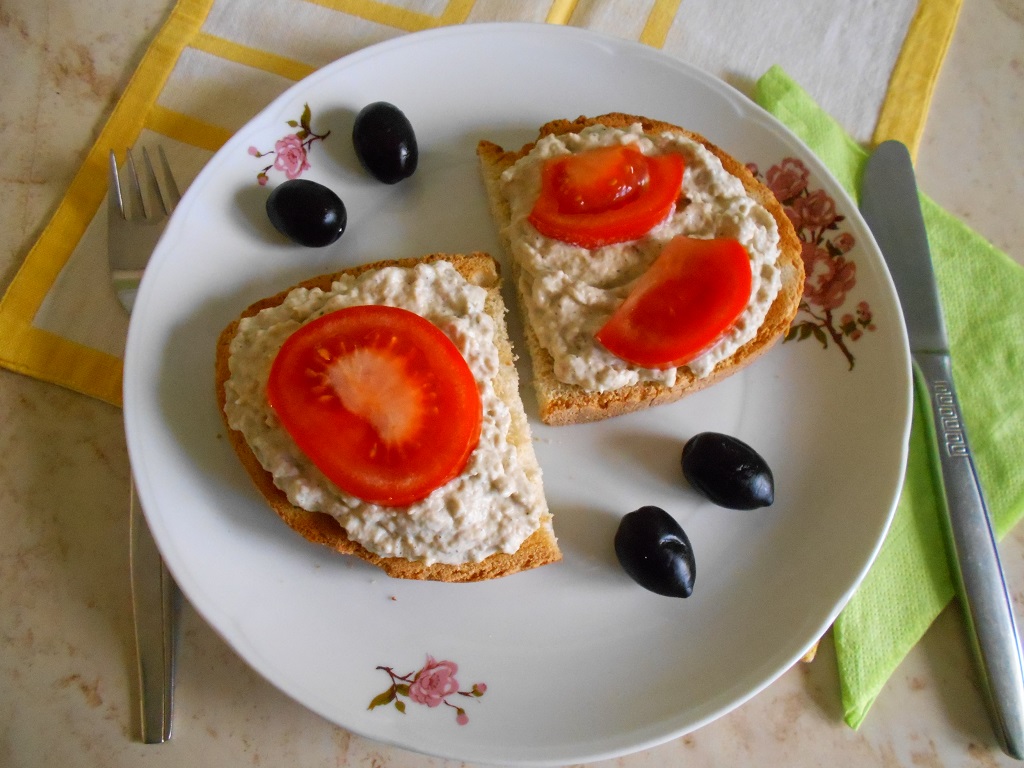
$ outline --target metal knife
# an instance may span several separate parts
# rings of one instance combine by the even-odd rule
[[[1012,605],[1003,574],[990,518],[968,444],[966,428],[953,382],[948,342],[910,154],[901,142],[889,141],[880,144],[869,158],[862,178],[860,210],[882,251],[897,290],[907,328],[918,395],[927,406],[941,472],[951,565],[998,741],[1005,752],[1016,759],[1024,759],[1024,663]]]

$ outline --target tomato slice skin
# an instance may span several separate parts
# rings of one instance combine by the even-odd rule
[[[627,361],[646,368],[665,369],[685,365],[710,348],[735,322],[749,302],[753,281],[749,257],[742,245],[734,239],[698,239],[678,235],[668,243],[648,270],[637,281],[627,297],[596,335],[596,339],[613,354]]]
[[[405,506],[421,500],[463,471],[481,433],[482,405],[476,379],[458,349],[440,329],[411,311],[390,306],[362,305],[338,310],[306,323],[286,340],[272,364],[267,389],[268,402],[282,424],[308,458],[340,489],[367,502],[392,507]]]
[[[542,169],[541,192],[527,220],[543,235],[574,245],[590,249],[640,238],[666,218],[679,198],[685,164],[682,156],[675,153],[648,157],[632,146],[612,146],[592,149],[576,154],[562,155],[546,160]]]

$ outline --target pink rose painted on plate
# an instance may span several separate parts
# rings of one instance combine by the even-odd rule
[[[457,679],[458,667],[456,663],[448,660],[438,661],[428,654],[424,666],[416,672],[403,675],[396,673],[393,668],[379,665],[377,669],[386,672],[391,679],[391,686],[371,700],[368,709],[392,703],[397,710],[403,714],[407,711],[403,696],[418,704],[433,708],[443,705],[455,710],[457,723],[465,726],[470,720],[464,708],[450,702],[449,698],[459,696],[471,699],[480,699],[488,689],[485,683],[474,683],[468,691],[459,690],[460,686]]]
[[[297,130],[277,140],[272,150],[262,151],[255,146],[249,146],[248,153],[257,159],[274,155],[274,161],[259,171],[257,175],[257,181],[262,186],[268,184],[271,169],[282,172],[288,180],[298,178],[311,167],[309,161],[309,152],[314,142],[324,140],[330,135],[330,131],[319,135],[310,128],[312,115],[309,105],[305,103],[303,112],[298,121],[292,120],[287,121],[288,126]]]
[[[417,674],[409,689],[409,696],[413,701],[431,707],[435,707],[442,703],[447,697],[457,692],[459,685],[455,675],[459,669],[454,662],[448,661],[438,662],[428,656],[427,664]]]
[[[287,178],[292,179],[297,178],[311,166],[307,159],[307,153],[304,144],[297,135],[293,134],[276,141],[275,150],[276,155],[273,167],[277,170],[284,172]]]
[[[842,352],[851,370],[856,362],[848,343],[858,341],[866,331],[874,331],[876,327],[868,303],[860,300],[854,312],[846,312],[837,320],[836,314],[846,303],[849,295],[856,287],[856,264],[849,255],[856,245],[853,235],[839,228],[845,218],[837,211],[834,199],[823,190],[810,188],[810,172],[800,159],[786,158],[761,176],[756,165],[749,163],[748,168],[768,186],[783,206],[801,241],[805,275],[804,293],[799,312],[784,341],[815,339],[826,349],[832,344]]]

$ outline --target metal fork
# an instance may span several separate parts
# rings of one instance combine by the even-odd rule
[[[112,281],[119,300],[127,311],[131,313],[141,277],[171,212],[180,200],[180,194],[162,146],[158,150],[163,180],[161,184],[147,148],[142,149],[144,180],[140,180],[132,152],[127,153],[127,190],[122,189],[115,152],[110,152],[110,193],[108,197],[108,256]]]
[[[161,743],[170,738],[173,703],[177,606],[180,598],[177,588],[164,564],[143,516],[132,479],[130,493],[130,557],[131,587],[137,656],[141,736],[144,743]],[[164,152],[161,146],[159,152],[164,180],[162,188],[148,151],[143,148],[145,195],[131,150],[127,154],[127,189],[122,188],[115,152],[110,151],[108,205],[108,255],[112,284],[124,308],[131,313],[142,274],[170,213],[181,197]]]

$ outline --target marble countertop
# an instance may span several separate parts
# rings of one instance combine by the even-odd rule
[[[58,387],[0,369],[0,694],[0,764],[7,766],[280,765],[414,768],[460,765],[382,746],[332,725],[287,698],[247,667],[187,605],[183,608],[173,740],[161,746],[139,744],[128,575],[128,464],[120,410]],[[796,666],[748,703],[698,731],[654,749],[607,763],[624,766],[718,765],[1005,766],[1017,764],[997,749],[976,679],[959,611],[955,605],[945,611],[891,679],[859,732],[843,724],[831,637],[824,637],[815,662]],[[0,11],[0,62],[3,66],[0,171],[0,288],[6,287],[56,206],[170,6],[170,0],[108,0],[102,6],[68,0],[5,0]],[[1024,156],[1018,147],[1024,118],[1024,0],[968,0],[939,80],[918,163],[920,188],[1024,265]],[[1018,526],[1000,546],[1017,616],[1024,615],[1024,528]]]

